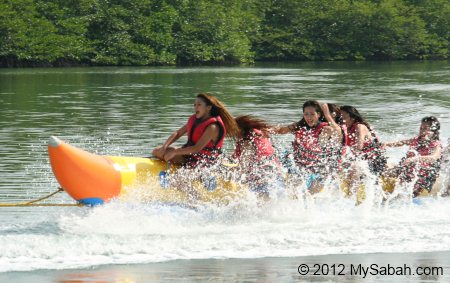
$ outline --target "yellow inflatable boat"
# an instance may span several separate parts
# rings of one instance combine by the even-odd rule
[[[142,201],[154,201],[166,203],[184,204],[189,205],[195,202],[212,202],[225,205],[234,199],[242,197],[249,190],[244,186],[223,178],[229,167],[223,165],[220,172],[210,172],[205,176],[196,178],[191,182],[184,181],[172,182],[168,176],[175,176],[179,168],[158,159],[137,157],[111,156],[102,156],[90,153],[66,143],[55,137],[51,136],[48,145],[48,152],[52,169],[57,180],[63,189],[74,199],[81,204],[90,205],[102,204],[116,198],[123,199],[136,197]],[[424,191],[420,196],[435,195],[443,191],[443,186],[447,186],[448,180],[449,160],[447,152],[447,159],[443,159],[443,171],[435,184],[431,193]],[[365,200],[365,189],[363,184],[356,192],[351,192],[348,180],[343,180],[339,187],[346,197],[355,194],[357,195],[357,205]],[[397,179],[385,179],[381,178],[380,183],[386,193],[392,193],[397,183]],[[175,183],[181,183],[181,185],[170,185]],[[450,184],[446,191],[450,192]]]
[[[170,185],[168,176],[174,174],[179,168],[157,159],[151,158],[112,156],[102,156],[90,153],[66,143],[56,137],[52,136],[48,143],[48,152],[51,166],[54,174],[61,187],[74,199],[81,204],[90,205],[102,204],[116,198],[128,198],[139,195],[142,201],[157,201],[167,203],[185,204],[189,205],[194,201],[222,203],[227,203],[234,198],[238,197],[247,191],[244,187],[222,178],[223,174],[219,176],[218,172],[210,172],[206,178],[197,178],[189,184],[184,184],[178,188]],[[228,170],[224,166],[223,170]]]

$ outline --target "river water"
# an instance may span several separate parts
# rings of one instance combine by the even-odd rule
[[[450,135],[450,65],[446,62],[341,63],[262,64],[251,67],[122,68],[2,69],[0,76],[0,203],[12,203],[34,199],[54,191],[58,186],[49,165],[46,149],[49,136],[55,135],[74,145],[98,154],[111,155],[148,156],[154,147],[164,142],[170,133],[180,127],[193,112],[195,94],[206,91],[216,95],[234,115],[253,114],[273,124],[287,124],[300,120],[303,101],[312,99],[355,106],[378,132],[383,142],[412,137],[418,133],[420,118],[434,114],[441,121],[441,139],[445,146]],[[429,198],[420,205],[399,201],[386,206],[370,200],[358,207],[350,200],[326,196],[306,204],[291,200],[282,200],[261,206],[249,200],[223,207],[207,207],[195,210],[158,204],[113,202],[97,208],[61,207],[0,207],[0,276],[14,272],[12,279],[18,279],[24,274],[35,275],[44,270],[87,268],[110,265],[159,264],[182,260],[202,259],[202,263],[219,259],[256,259],[349,254],[445,252],[450,250],[450,201],[444,198]],[[279,150],[288,149],[292,136],[273,137]],[[57,194],[49,203],[74,203],[66,194]],[[394,163],[400,159],[405,150],[388,150],[390,162]],[[203,278],[204,270],[193,275],[192,280]],[[112,274],[106,282],[117,282]],[[231,151],[232,145],[227,142],[226,148]],[[296,266],[291,272],[297,274]]]

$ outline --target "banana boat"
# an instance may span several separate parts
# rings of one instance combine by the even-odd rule
[[[96,205],[111,201],[113,199],[124,199],[138,196],[141,201],[155,201],[159,202],[190,205],[193,201],[210,202],[225,204],[234,198],[238,197],[247,191],[244,187],[223,178],[223,172],[209,172],[207,177],[196,178],[188,184],[181,182],[182,186],[171,185],[168,177],[177,172],[180,168],[161,160],[153,158],[97,155],[83,150],[64,142],[53,135],[48,141],[48,151],[51,167],[57,180],[66,193],[79,203],[85,205]]]
[[[137,198],[141,201],[154,201],[173,204],[190,205],[194,202],[213,202],[219,204],[226,204],[233,200],[243,196],[248,190],[245,186],[223,178],[225,171],[230,169],[230,165],[221,167],[221,172],[210,172],[205,176],[190,181],[172,182],[179,185],[173,184],[168,176],[173,176],[181,168],[160,160],[153,158],[97,155],[83,150],[64,142],[53,135],[48,142],[48,152],[51,166],[54,174],[61,187],[77,202],[84,205],[96,205],[105,203],[113,199],[124,199]],[[430,193],[423,191],[420,197],[435,195],[446,191],[444,187],[448,186],[447,195],[450,188],[448,182],[449,166],[448,150],[444,155],[442,172]],[[393,192],[398,180],[381,178],[380,182],[384,191],[389,194]],[[344,179],[339,187],[346,197],[351,195],[349,181]],[[364,185],[355,192],[357,196],[357,203],[363,202],[365,198],[365,190]]]

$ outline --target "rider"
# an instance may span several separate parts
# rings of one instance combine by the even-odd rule
[[[324,117],[320,103],[314,100],[308,100],[303,105],[303,118],[298,122],[285,126],[283,126],[273,129],[275,133],[282,134],[292,133],[295,137],[292,143],[293,147],[293,156],[301,177],[303,177],[307,188],[310,193],[315,193],[321,190],[324,178],[323,174],[326,174],[326,154],[319,141],[319,137],[326,128],[330,127],[327,122],[324,122]]]
[[[354,156],[368,162],[369,168],[372,174],[380,175],[385,169],[387,161],[384,151],[381,147],[381,143],[376,133],[360,114],[356,108],[352,106],[342,106],[340,108],[348,133],[348,144],[350,147]]]
[[[268,197],[276,189],[284,188],[284,180],[282,176],[281,164],[277,158],[269,136],[270,126],[264,121],[248,115],[243,115],[236,118],[240,131],[238,140],[236,142],[235,149],[233,157],[239,164],[244,177],[244,182],[248,184],[251,190],[262,196]]]
[[[362,170],[360,161],[367,162],[368,168],[371,173],[379,176],[384,172],[387,162],[384,150],[376,133],[360,114],[358,110],[352,106],[341,106],[340,108],[347,130],[348,137],[347,144],[350,150],[346,151],[342,166],[344,170],[344,179],[340,186],[346,195],[356,194],[356,201],[359,205],[365,198],[365,185],[364,181],[367,174]]]
[[[222,103],[215,97],[207,93],[202,93],[197,95],[194,105],[195,113],[188,120],[188,122],[179,129],[171,134],[164,144],[158,147],[153,150],[153,155],[163,160],[170,161],[175,164],[181,164],[188,168],[195,168],[200,165],[207,166],[215,163],[222,152],[223,143],[226,136],[237,137],[239,130],[235,120]],[[188,139],[187,143],[180,148],[174,148],[169,146],[173,143],[187,133]]]
[[[399,164],[385,173],[385,176],[399,178],[401,182],[410,182],[416,179],[413,189],[413,198],[425,191],[430,192],[438,176],[440,170],[442,157],[442,145],[439,138],[440,123],[437,118],[432,116],[422,118],[418,136],[412,138],[384,144],[387,147],[399,147],[404,145],[408,145],[409,149],[405,157],[401,160]]]
[[[325,153],[327,173],[337,178],[336,174],[342,170],[342,158],[346,151],[346,147],[348,144],[348,138],[347,129],[342,116],[339,106],[332,103],[325,103],[321,105],[324,116],[330,127],[325,127],[322,131],[319,137],[319,141],[321,144]]]

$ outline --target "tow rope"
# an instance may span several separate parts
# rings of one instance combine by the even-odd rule
[[[43,200],[47,199],[58,193],[63,191],[63,190],[60,186],[57,190],[43,197],[33,200],[25,202],[13,203],[0,203],[0,207],[17,207],[38,206],[82,206],[84,205],[78,203],[76,204],[62,204],[42,203],[37,203]]]

